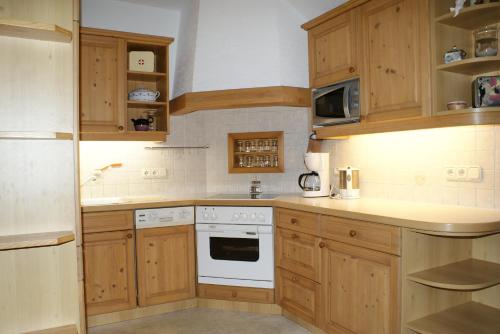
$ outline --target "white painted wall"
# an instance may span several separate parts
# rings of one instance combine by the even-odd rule
[[[181,13],[179,9],[170,9],[141,5],[124,1],[110,0],[81,0],[81,25],[84,27],[90,27],[130,32],[172,37],[176,39],[170,48],[170,64],[169,68],[170,78],[170,95],[172,95],[173,89],[174,75],[176,66],[178,38]]]
[[[301,16],[304,23],[342,4],[347,2],[347,0],[284,0],[294,7]]]

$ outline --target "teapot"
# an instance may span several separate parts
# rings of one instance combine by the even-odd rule
[[[153,120],[151,119],[139,118],[137,119],[131,119],[132,123],[133,122],[135,130],[138,131],[148,131],[150,123],[152,123]]]

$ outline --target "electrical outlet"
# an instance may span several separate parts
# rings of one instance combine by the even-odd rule
[[[168,178],[168,171],[166,168],[162,168],[156,167],[158,168],[143,168],[141,172],[143,178],[146,179],[157,179]]]
[[[482,168],[479,166],[449,166],[445,168],[445,176],[448,181],[473,182],[480,182],[482,177]]]

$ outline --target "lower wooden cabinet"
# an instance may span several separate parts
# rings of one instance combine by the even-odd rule
[[[135,272],[134,235],[133,230],[127,230],[123,231],[119,231],[84,234],[84,255],[85,285],[87,314],[92,315],[112,312],[134,308],[136,305],[136,295]]]
[[[137,230],[137,273],[139,289],[139,306],[147,306],[185,299],[194,298],[196,293],[195,284],[195,258],[194,225],[144,229]]]
[[[202,298],[224,300],[259,303],[267,303],[271,304],[274,303],[274,289],[253,288],[247,287],[228,286],[204,284],[198,284],[198,296]]]
[[[277,302],[283,309],[300,318],[314,325],[319,326],[321,312],[320,311],[321,305],[320,301],[321,288],[320,284],[283,269],[279,268],[277,274]]]
[[[327,240],[322,255],[322,268],[323,272],[322,289],[322,309],[324,316],[322,321],[324,329],[329,333],[384,334],[395,334],[399,332],[400,313],[399,292],[400,262],[398,257],[383,253]]]

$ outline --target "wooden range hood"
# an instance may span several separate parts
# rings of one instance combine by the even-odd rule
[[[284,86],[274,86],[272,87],[264,87],[237,89],[210,91],[186,93],[170,101],[170,111],[171,115],[176,116],[182,115],[202,110],[210,110],[257,107],[283,106],[298,107],[310,107],[311,103],[311,97],[309,88],[303,88]]]

